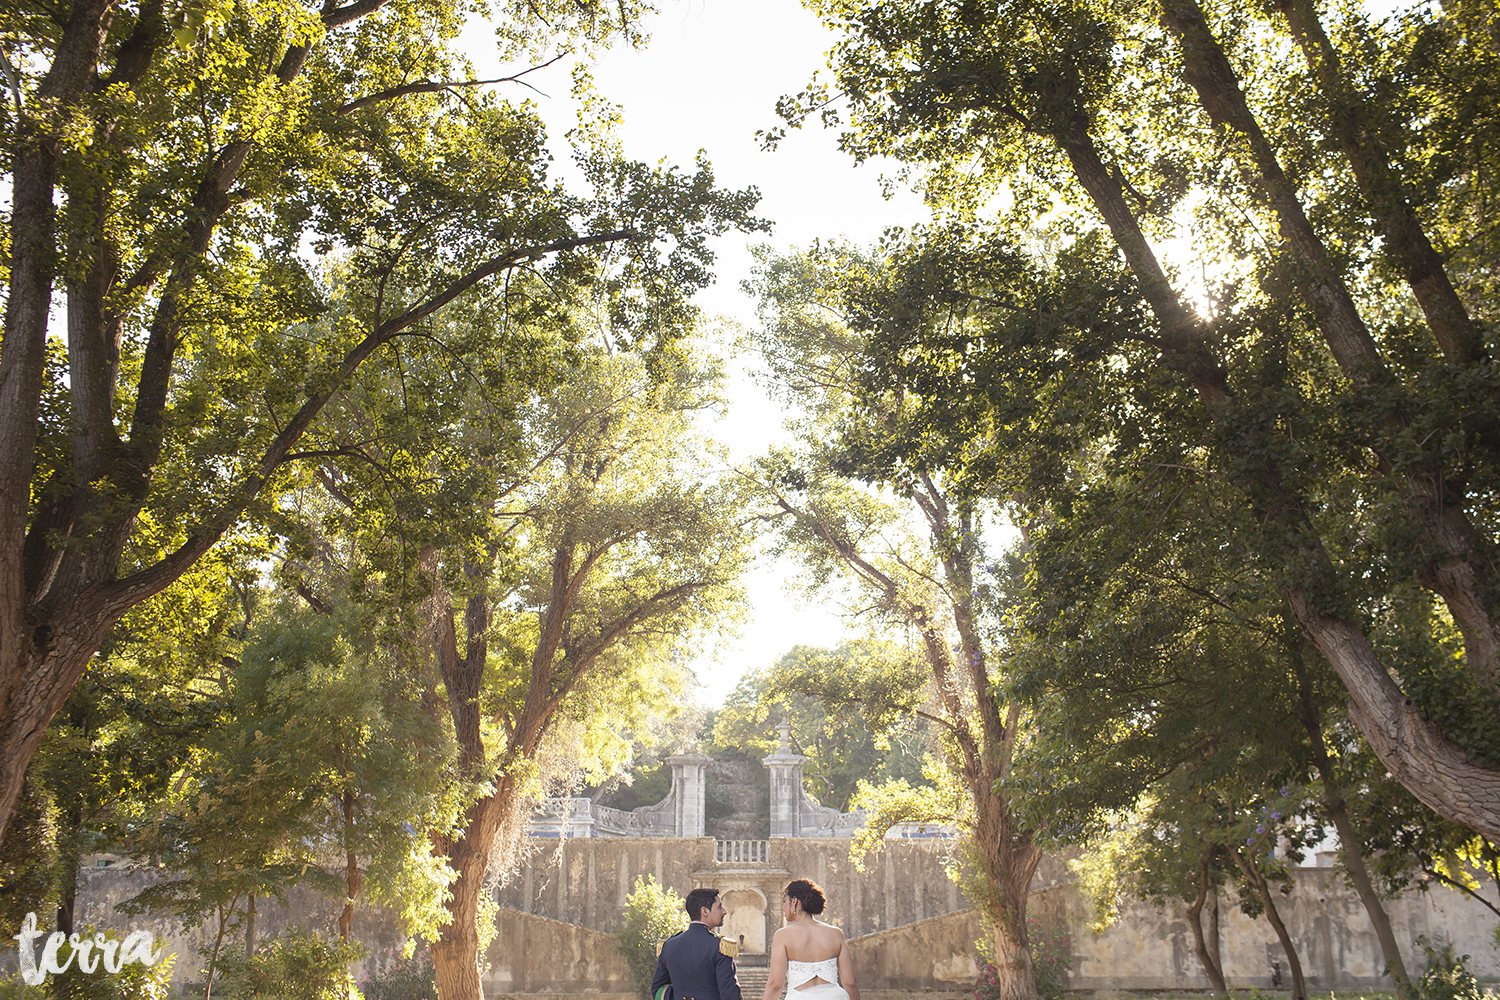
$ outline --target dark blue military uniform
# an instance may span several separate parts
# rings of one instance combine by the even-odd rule
[[[657,997],[659,988],[669,984],[671,1000],[742,1000],[733,956],[736,946],[714,935],[706,924],[694,922],[684,931],[673,936],[663,943],[651,987],[653,997]]]

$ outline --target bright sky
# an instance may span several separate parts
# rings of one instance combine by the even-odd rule
[[[661,0],[662,13],[650,21],[651,43],[643,50],[608,51],[592,69],[598,91],[623,109],[622,139],[628,156],[652,163],[662,158],[690,169],[698,149],[706,150],[721,186],[739,189],[754,184],[763,194],[757,213],[776,222],[770,238],[757,238],[781,248],[809,245],[814,239],[843,237],[862,244],[872,243],[886,227],[920,222],[928,214],[917,196],[904,192],[890,202],[882,198],[879,167],[859,166],[837,149],[836,135],[814,126],[791,134],[774,153],[760,150],[755,131],[779,124],[773,108],[779,95],[798,91],[824,62],[833,38],[796,0]],[[801,602],[784,591],[789,569],[763,560],[747,581],[749,602],[738,636],[725,636],[693,663],[703,687],[698,699],[710,707],[720,704],[746,670],[769,664],[795,644],[831,645],[845,634],[835,607]],[[714,432],[742,458],[759,453],[780,434],[781,412],[745,374],[741,358],[730,387],[731,411]],[[718,243],[718,283],[698,298],[705,311],[748,326],[754,322],[754,304],[738,287],[751,271],[750,239],[735,233]],[[557,139],[576,123],[569,68],[560,64],[525,78],[545,96],[517,88],[511,99],[531,96]],[[481,79],[502,75],[488,51],[487,31],[477,26],[463,39]],[[553,147],[562,160],[562,144]]]

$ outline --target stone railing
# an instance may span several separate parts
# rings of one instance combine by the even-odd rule
[[[886,839],[918,839],[954,837],[957,833],[957,828],[950,825],[932,822],[904,822],[892,825],[886,834]]]
[[[593,836],[594,820],[592,814],[593,804],[590,799],[579,797],[544,799],[535,807],[530,818],[529,831],[531,836],[572,838]]]
[[[844,813],[830,807],[824,806],[803,790],[798,835],[804,837],[820,837],[843,838],[852,837],[855,831],[865,825],[865,814],[862,809],[849,813]]]
[[[715,860],[719,863],[767,863],[769,856],[769,840],[717,840],[715,847]]]
[[[655,805],[627,811],[596,805],[592,808],[595,819],[595,835],[616,836],[651,837],[672,836],[674,832],[674,802],[670,794],[667,799]]]
[[[628,812],[597,804],[585,797],[547,798],[538,803],[530,817],[529,830],[530,836],[549,837],[671,837],[675,830],[675,800],[670,793],[662,802]]]

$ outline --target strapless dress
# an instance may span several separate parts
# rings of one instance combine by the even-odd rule
[[[838,984],[837,957],[815,962],[788,960],[787,981],[787,1000],[796,997],[805,1000],[848,1000],[848,993]],[[815,978],[821,978],[827,982],[804,986]]]

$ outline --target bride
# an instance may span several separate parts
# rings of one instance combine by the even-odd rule
[[[786,987],[789,1000],[797,996],[805,1000],[860,1000],[852,956],[841,929],[816,919],[824,909],[825,895],[817,885],[807,879],[797,879],[787,885],[783,899],[783,915],[787,924],[775,932],[772,941],[769,974],[763,1000],[776,1000]]]

